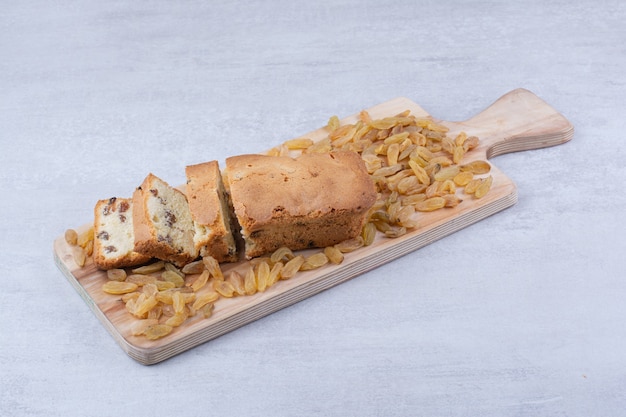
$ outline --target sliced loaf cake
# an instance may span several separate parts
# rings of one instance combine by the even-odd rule
[[[229,197],[224,188],[218,162],[211,161],[204,163],[187,166],[186,171],[187,180],[186,193],[195,230],[194,239],[195,248],[202,257],[211,256],[219,262],[237,262],[237,249],[231,224]]]
[[[93,260],[97,267],[106,270],[116,268],[120,268],[138,265],[149,261],[152,257],[134,252],[133,204],[131,199],[113,197],[106,200],[99,200],[96,204],[94,211],[94,243]]]
[[[194,232],[194,226],[187,200],[184,194],[153,174],[149,174],[133,194],[133,222],[135,239],[134,244],[134,250],[144,255],[167,261],[180,266],[192,261],[199,256],[193,240]]]
[[[231,157],[226,160],[226,174],[235,215],[241,227],[241,234],[245,242],[245,255],[248,259],[268,253],[282,246],[286,246],[293,250],[332,245],[359,235],[366,219],[367,212],[375,203],[377,196],[375,187],[360,156],[356,152],[337,151],[329,153],[318,153],[304,154],[297,158],[285,156],[245,155]]]

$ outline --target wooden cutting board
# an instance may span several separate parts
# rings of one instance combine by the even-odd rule
[[[130,327],[135,320],[126,311],[120,297],[106,294],[101,290],[102,284],[107,281],[106,274],[95,267],[91,260],[81,269],[74,263],[70,248],[61,235],[54,242],[54,257],[59,268],[126,353],[139,362],[147,365],[157,363],[343,282],[413,251],[515,204],[517,200],[516,186],[492,163],[493,186],[489,193],[481,199],[467,198],[455,208],[438,210],[430,213],[419,213],[419,227],[399,238],[393,239],[378,236],[372,245],[347,254],[341,265],[328,265],[312,271],[300,272],[292,279],[278,282],[264,292],[249,296],[219,299],[216,303],[213,315],[208,320],[196,315],[164,338],[154,341],[131,335]],[[560,114],[531,92],[523,89],[517,89],[503,96],[478,115],[464,122],[450,122],[432,119],[450,128],[449,137],[461,131],[480,137],[481,144],[464,158],[464,162],[479,159],[487,159],[506,153],[558,145],[570,140],[573,135],[573,126]],[[408,109],[417,117],[431,117],[426,111],[407,98],[397,98],[368,109],[373,119],[392,116]],[[327,132],[322,128],[303,136],[318,140],[326,136]],[[237,264],[222,264],[225,275],[233,268],[241,268],[245,260]],[[355,123],[358,114],[342,119],[342,123]],[[83,230],[91,226],[84,225]]]

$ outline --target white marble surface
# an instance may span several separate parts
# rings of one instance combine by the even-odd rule
[[[346,0],[299,3],[288,1],[95,1],[5,1],[0,11],[0,345],[0,416],[220,415],[229,416],[287,415],[396,416],[617,416],[626,411],[626,316],[624,159],[626,44],[626,3],[620,1],[364,1]],[[453,120],[469,118],[505,93],[521,86],[534,92],[564,114],[577,128],[573,141],[561,146],[498,157],[493,161],[517,183],[520,201],[513,207],[383,267],[157,365],[146,367],[127,357],[54,265],[51,242],[67,228],[89,222],[96,199],[129,193],[150,170],[174,184],[183,183],[184,165],[262,149],[321,126],[331,114],[345,116],[397,96],[408,96],[438,118]]]

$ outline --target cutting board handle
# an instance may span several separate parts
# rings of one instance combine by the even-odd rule
[[[540,148],[558,145],[568,141],[572,138],[574,130],[573,125],[561,114],[533,93],[525,89],[520,88],[507,93],[477,115],[463,122],[451,122],[446,124],[454,131],[459,131],[463,130],[479,137],[482,142],[476,153],[484,153],[489,158],[507,153]]]

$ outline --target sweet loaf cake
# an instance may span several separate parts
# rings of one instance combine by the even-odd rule
[[[186,188],[186,195],[194,225],[194,239],[195,248],[202,257],[211,256],[219,262],[234,262],[238,260],[236,244],[231,226],[231,220],[229,202],[229,197],[224,188],[218,162],[211,161],[204,163],[187,166],[185,170],[187,179]]]
[[[112,197],[106,200],[99,200],[94,209],[94,242],[93,259],[95,264],[98,268],[106,270],[116,268],[120,268],[138,265],[149,261],[152,257],[134,252],[133,204],[130,199]]]
[[[367,212],[376,201],[377,194],[373,183],[360,156],[356,152],[336,151],[330,153],[319,153],[303,154],[296,158],[285,156],[247,155],[234,156],[226,159],[226,175],[235,214],[241,228],[241,234],[245,242],[245,257],[250,259],[272,251],[284,245],[293,250],[329,246],[359,235],[366,219]]]
[[[198,252],[195,247],[193,239],[194,233],[194,227],[186,197],[182,192],[174,188],[153,174],[149,174],[133,194],[133,222],[135,239],[134,244],[134,250],[142,254],[170,262],[178,266],[182,266],[192,261],[198,257]]]

